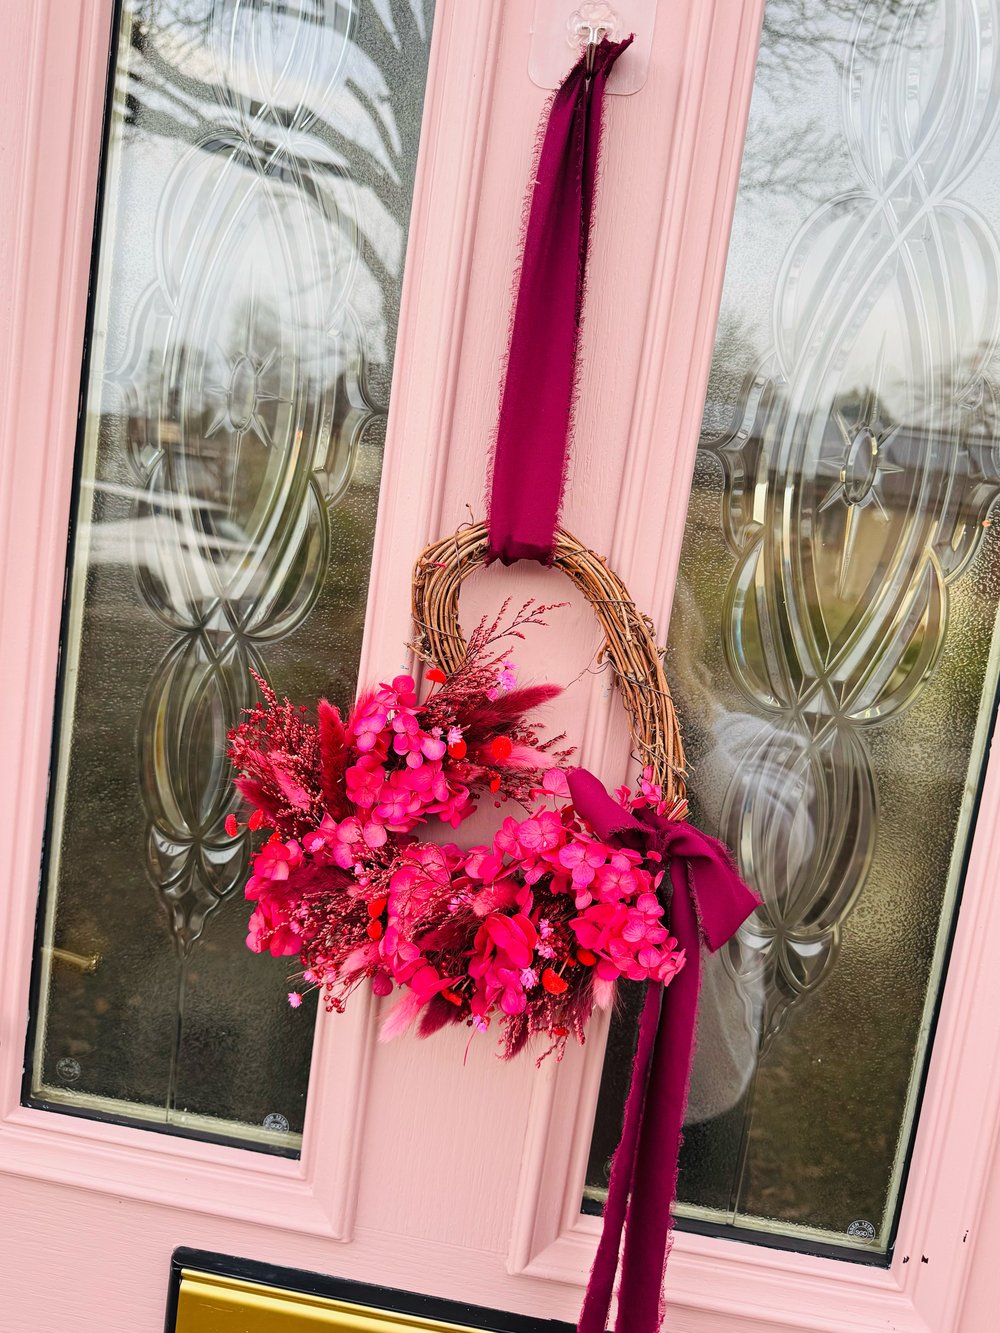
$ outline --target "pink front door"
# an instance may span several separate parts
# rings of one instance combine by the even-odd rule
[[[0,436],[5,803],[9,812],[0,981],[0,1330],[162,1328],[170,1254],[179,1245],[572,1323],[594,1251],[606,1153],[620,1108],[629,1023],[602,1024],[562,1063],[504,1065],[460,1034],[378,1044],[376,1004],[359,996],[343,1018],[285,1011],[283,973],[242,951],[241,847],[219,835],[230,797],[214,755],[255,665],[304,698],[396,670],[407,658],[410,566],[425,543],[480,515],[525,183],[549,72],[571,61],[569,0],[332,0],[286,5],[14,1],[0,58],[5,125],[0,332],[5,391]],[[667,1297],[675,1330],[984,1330],[994,1326],[1000,1178],[991,1174],[1000,1109],[993,940],[1000,770],[987,762],[995,667],[993,330],[1000,207],[990,194],[1000,102],[996,0],[937,0],[901,16],[889,5],[772,0],[752,0],[621,3],[619,20],[638,34],[611,95],[588,290],[581,389],[564,525],[607,556],[664,636],[674,608],[671,656],[703,819],[726,831],[766,905],[711,984]],[[588,764],[616,783],[629,771],[628,739],[586,609],[576,601],[524,649],[528,672],[569,684],[559,716]],[[541,569],[492,570],[463,594],[466,624],[507,596],[567,597]]]

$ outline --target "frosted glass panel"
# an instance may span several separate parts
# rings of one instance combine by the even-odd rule
[[[1000,489],[997,340],[1000,332],[1000,17],[996,0],[914,0],[906,4],[827,0],[772,0],[768,3],[715,350],[670,631],[669,667],[687,739],[695,822],[728,841],[765,904],[707,971],[679,1191],[686,1216],[707,1223],[883,1255],[889,1245],[994,707],[1000,543],[989,516]],[[587,1197],[599,1204],[617,1131],[634,1027],[634,1006],[615,1023],[591,1156]]]
[[[251,666],[270,677],[280,693],[349,700],[356,681],[429,40],[430,1],[128,0],[121,8],[83,420],[54,778],[30,1094],[44,1103],[295,1151],[302,1127],[312,1034],[310,1016],[283,1008],[285,960],[261,960],[245,951],[247,908],[241,893],[249,847],[222,829],[233,800],[224,736],[252,695]]]

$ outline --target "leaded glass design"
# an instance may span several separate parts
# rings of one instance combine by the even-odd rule
[[[1000,489],[997,344],[1000,333],[1000,50],[997,0],[769,0],[720,318],[671,626],[669,665],[688,746],[695,822],[728,841],[765,904],[708,969],[679,1192],[688,1218],[883,1254],[889,1243],[994,708],[1000,551],[990,516]],[[627,1013],[613,1031],[588,1175],[588,1198],[600,1201],[620,1115],[634,1019]]]
[[[310,1017],[281,1008],[289,959],[263,963],[244,949],[246,837],[228,838],[222,824],[234,804],[224,736],[252,697],[251,667],[290,695],[349,699],[356,681],[432,14],[428,0],[123,0],[119,20],[82,433],[46,876],[30,1095],[44,1103],[295,1151],[301,1134],[312,1037]]]

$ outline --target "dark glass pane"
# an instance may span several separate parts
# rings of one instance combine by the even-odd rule
[[[234,804],[224,736],[254,693],[249,668],[268,674],[280,692],[346,701],[354,690],[365,609],[402,271],[429,47],[430,0],[388,5],[371,0],[128,0],[122,5],[100,232],[57,746],[32,1094],[42,1101],[289,1149],[296,1147],[303,1122],[313,1023],[283,1003],[288,960],[260,960],[246,952],[245,838],[227,838],[222,822]]]
[[[939,0],[869,5],[856,0],[772,0],[768,5],[714,357],[670,631],[669,668],[687,738],[694,821],[726,839],[766,904],[707,971],[679,1192],[687,1214],[728,1225],[884,1253],[890,1237],[993,712],[1000,553],[989,515],[1000,489],[997,404],[1000,267],[1000,50],[992,5]],[[627,1015],[613,1033],[588,1179],[588,1194],[599,1201],[620,1116],[633,1024]]]

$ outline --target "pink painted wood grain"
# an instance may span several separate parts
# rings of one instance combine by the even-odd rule
[[[181,1243],[553,1317],[574,1318],[597,1224],[576,1212],[603,1043],[601,1029],[560,1068],[502,1067],[483,1043],[462,1067],[463,1034],[377,1046],[371,1010],[320,1023],[301,1163],[20,1108],[20,1071],[45,797],[63,565],[111,0],[7,0],[0,70],[5,132],[0,219],[0,616],[4,697],[19,701],[0,733],[0,781],[9,830],[7,890],[0,903],[0,1333],[161,1329],[169,1252]],[[665,632],[710,353],[760,18],[760,0],[675,0],[657,22],[646,87],[611,104],[585,334],[586,368],[566,525],[611,557]],[[526,75],[533,0],[438,0],[362,672],[396,663],[407,622],[409,563],[426,540],[483,511],[484,456],[492,425],[524,180],[543,94]],[[1000,982],[988,943],[1000,933],[999,765],[989,775],[894,1267],[886,1272],[691,1236],[679,1237],[670,1274],[673,1333],[894,1329],[925,1333],[984,1333],[996,1327],[1000,1171],[994,1163],[1000,1088],[996,1027]],[[574,678],[559,718],[583,739],[583,757],[613,778],[624,772],[628,743],[605,677],[586,673],[597,635],[576,603],[531,658],[533,671]],[[467,592],[465,620],[509,592],[564,597],[555,574],[490,570]]]

